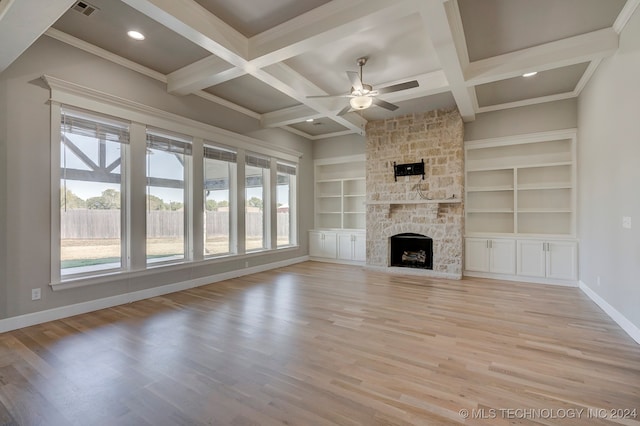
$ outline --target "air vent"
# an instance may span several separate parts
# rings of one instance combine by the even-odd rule
[[[74,10],[81,13],[86,16],[89,16],[98,9],[94,6],[93,6],[86,2],[82,1],[77,1],[72,8]]]

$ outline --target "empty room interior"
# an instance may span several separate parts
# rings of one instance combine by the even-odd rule
[[[550,425],[640,425],[640,21],[638,0],[0,0],[0,425]]]

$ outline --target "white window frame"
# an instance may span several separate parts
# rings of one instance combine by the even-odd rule
[[[121,143],[120,166],[121,173],[120,192],[121,201],[120,212],[120,266],[112,268],[100,268],[90,271],[62,274],[61,247],[61,220],[60,183],[63,177],[61,171],[61,141],[60,136],[61,130],[60,125],[63,114],[63,108],[74,115],[98,122],[101,120],[108,121],[113,117],[106,117],[99,113],[56,103],[52,103],[51,114],[51,144],[52,196],[51,200],[52,222],[51,227],[58,230],[54,235],[52,231],[51,246],[51,272],[52,280],[75,279],[125,271],[130,268],[130,259],[128,242],[130,239],[128,221],[128,194],[130,167],[129,157],[130,143]],[[114,120],[123,122],[124,120],[118,118]]]
[[[238,234],[237,217],[239,209],[237,199],[237,193],[238,183],[237,179],[238,159],[238,154],[236,149],[219,144],[211,141],[205,140],[203,143],[203,153],[206,148],[223,151],[227,151],[233,155],[235,161],[228,161],[229,165],[229,201],[229,236],[229,248],[228,252],[208,255],[204,255],[204,245],[207,243],[204,241],[202,249],[200,251],[205,259],[209,259],[235,255],[238,253]],[[210,158],[203,154],[202,164],[203,175],[201,180],[204,186],[204,161]],[[205,235],[203,238],[206,239],[206,226],[203,222],[203,226],[200,227]],[[202,210],[204,215],[205,206],[204,196]]]
[[[155,269],[164,268],[168,271],[197,267],[202,264],[215,264],[230,259],[234,260],[259,256],[276,247],[246,254],[244,248],[244,224],[244,210],[238,209],[235,219],[234,230],[238,233],[236,239],[236,254],[220,258],[204,259],[202,254],[203,238],[202,232],[194,232],[202,223],[202,197],[193,196],[203,192],[202,166],[202,140],[217,141],[238,151],[237,171],[236,206],[244,205],[244,172],[244,152],[247,151],[297,164],[302,156],[300,152],[284,147],[273,148],[272,144],[219,128],[145,105],[46,75],[41,78],[50,89],[51,205],[51,272],[51,286],[54,291],[120,280],[152,274]],[[129,187],[124,200],[129,213],[121,225],[129,230],[128,241],[122,241],[128,253],[126,270],[62,279],[60,273],[60,127],[61,105],[88,111],[93,114],[110,116],[130,123],[130,137],[128,169]],[[144,129],[149,126],[193,137],[193,163],[200,166],[192,167],[191,186],[187,193],[191,198],[190,236],[189,255],[184,262],[149,267],[146,263],[145,239],[146,219],[144,196],[146,187],[146,170],[134,161],[142,161],[143,167],[146,147]],[[269,210],[275,209],[273,204]]]

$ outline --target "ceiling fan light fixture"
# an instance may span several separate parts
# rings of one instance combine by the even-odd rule
[[[371,97],[367,96],[356,96],[350,99],[350,104],[352,108],[357,110],[361,110],[369,108],[372,104],[373,103],[373,99]]]

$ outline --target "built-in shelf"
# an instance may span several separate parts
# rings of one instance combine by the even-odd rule
[[[576,206],[575,173],[575,129],[465,142],[466,185],[465,200],[466,211],[465,232],[466,236],[487,235],[515,235],[531,234],[567,237],[575,236],[575,210]]]
[[[316,188],[315,207],[315,229],[321,229],[329,228],[334,229],[364,229],[366,218],[365,204],[366,194],[365,161],[365,155],[336,158],[315,161],[315,184]]]

